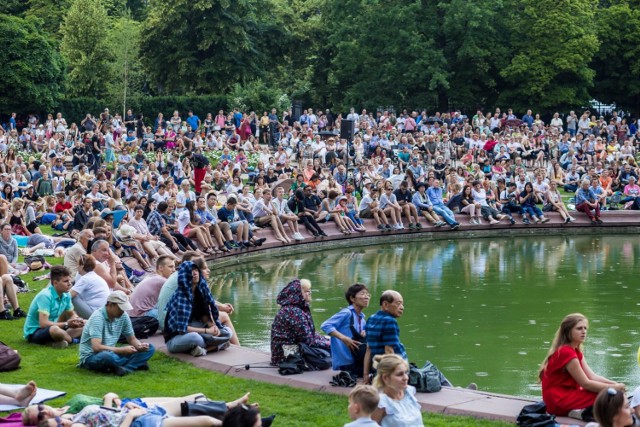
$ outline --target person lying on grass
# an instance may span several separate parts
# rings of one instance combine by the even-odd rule
[[[222,426],[222,420],[209,416],[183,416],[181,405],[184,401],[189,402],[208,399],[201,393],[178,397],[161,397],[136,399],[136,401],[123,401],[114,393],[109,393],[104,396],[103,405],[87,405],[76,415],[67,413],[68,407],[55,408],[42,404],[29,406],[23,412],[22,419],[24,426],[72,426],[76,427],[87,426],[102,426],[106,425],[123,427],[133,425],[149,427],[153,426],[174,427]],[[218,402],[225,405],[228,411],[240,405],[247,407],[250,393],[246,393],[245,395],[231,402]],[[261,425],[271,425],[269,421]],[[221,413],[220,418],[225,415]]]

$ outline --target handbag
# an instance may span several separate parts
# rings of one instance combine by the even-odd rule
[[[365,337],[360,334],[355,327],[356,316],[352,316],[353,322],[350,326],[352,336],[352,340],[361,343],[356,351],[350,350],[354,360],[353,367],[353,371],[357,376],[362,377],[364,368],[364,362],[367,346]]]
[[[306,370],[313,371],[330,369],[332,365],[332,361],[330,351],[320,347],[310,346],[304,343],[300,343],[300,353],[307,366]]]
[[[304,360],[300,354],[289,354],[284,361],[279,364],[278,370],[279,374],[284,376],[289,375],[301,374],[305,371],[306,365]]]
[[[0,341],[0,371],[8,371],[18,369],[20,366],[21,358],[17,351],[11,348]]]
[[[203,396],[195,399],[192,403],[187,401],[181,403],[181,417],[194,416],[202,416],[200,415],[209,416],[222,421],[227,410],[226,402],[222,401],[210,401]]]

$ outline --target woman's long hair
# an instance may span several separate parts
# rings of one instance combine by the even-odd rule
[[[560,347],[571,343],[571,330],[581,321],[586,321],[588,325],[588,319],[583,315],[579,313],[574,313],[568,315],[564,318],[556,332],[550,348],[539,370],[539,378],[541,378],[548,365],[548,362],[550,358]],[[582,345],[581,343],[578,349],[582,352]]]

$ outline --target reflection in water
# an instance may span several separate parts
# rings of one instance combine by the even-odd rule
[[[259,260],[213,271],[211,282],[213,293],[223,302],[232,302],[236,309],[234,320],[242,345],[269,350],[270,324],[278,308],[275,301],[278,292],[294,277],[309,278],[313,284],[312,310],[316,326],[345,305],[343,292],[351,283],[362,282],[368,285],[373,295],[371,306],[365,311],[368,317],[377,310],[378,297],[383,290],[393,288],[402,293],[405,301],[405,313],[399,320],[402,338],[412,361],[422,364],[427,358],[435,363],[455,382],[462,385],[474,380],[485,390],[527,396],[541,396],[536,374],[560,320],[569,312],[583,312],[591,322],[586,348],[590,364],[595,371],[634,386],[639,372],[634,355],[638,345],[638,307],[640,303],[640,290],[636,285],[638,243],[624,236],[586,237],[515,238],[417,242],[344,249]]]

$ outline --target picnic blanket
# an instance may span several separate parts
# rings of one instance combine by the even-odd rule
[[[51,390],[38,387],[37,393],[31,402],[31,404],[36,404],[41,403],[45,401],[54,399],[62,396],[66,394],[66,392],[62,391]],[[17,405],[9,404],[2,404],[0,399],[0,411],[10,411],[23,408],[23,407]],[[11,388],[17,388],[24,387],[24,384],[7,384],[4,386]]]

